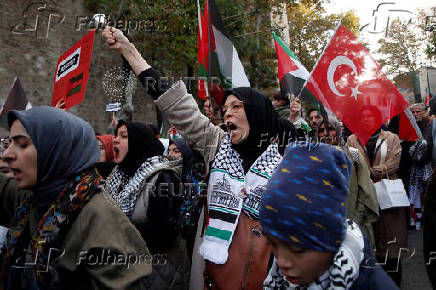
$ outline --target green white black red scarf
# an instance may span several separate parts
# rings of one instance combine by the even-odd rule
[[[199,251],[202,256],[206,259],[217,264],[223,264],[227,261],[228,255],[228,248],[231,244],[232,238],[238,222],[239,215],[243,210],[251,219],[258,219],[259,215],[259,207],[264,188],[282,158],[278,151],[278,145],[275,143],[271,144],[263,154],[255,161],[245,176],[241,159],[238,153],[234,150],[229,136],[227,135],[223,140],[212,164],[208,187],[209,205],[209,222],[204,235],[204,239]]]

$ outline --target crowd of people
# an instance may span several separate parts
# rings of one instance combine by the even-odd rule
[[[337,119],[314,108],[305,111],[300,99],[280,92],[271,98],[256,89],[245,87],[226,90],[221,107],[212,98],[203,104],[203,112],[182,81],[170,86],[160,82],[161,74],[146,61],[120,30],[107,26],[102,33],[109,48],[121,54],[129,64],[163,116],[172,126],[164,139],[156,125],[126,120],[117,121],[112,135],[97,135],[87,122],[59,108],[37,107],[24,111],[10,111],[8,115],[9,134],[2,139],[0,185],[0,241],[0,289],[364,289],[398,289],[401,283],[401,248],[407,248],[408,227],[424,231],[424,262],[432,285],[436,288],[436,261],[431,262],[431,253],[436,251],[434,242],[436,219],[435,174],[432,170],[436,164],[436,122],[423,104],[412,104],[411,109],[424,138],[413,142],[399,140],[397,128],[388,123],[380,127],[381,117],[377,107],[367,105],[360,113],[361,128],[371,136],[365,145]],[[385,179],[401,179],[412,206],[380,209],[375,183]]]

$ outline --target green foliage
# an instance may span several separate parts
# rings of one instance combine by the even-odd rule
[[[306,68],[310,71],[313,67],[329,40],[333,35],[334,30],[342,19],[342,24],[353,32],[357,37],[359,30],[359,19],[352,10],[341,14],[333,14],[327,15],[325,11],[322,7],[319,1],[295,1],[287,4],[287,12],[290,25],[290,36],[291,42],[289,45],[290,48]]]
[[[416,71],[419,67],[420,63],[420,56],[421,46],[423,39],[411,26],[397,19],[390,23],[389,29],[386,38],[382,38],[378,42],[380,46],[376,53],[383,55],[379,61],[380,66],[384,68],[387,74],[391,76],[395,76],[398,74]]]
[[[429,57],[432,58],[436,58],[436,29],[432,31],[430,39],[429,44],[427,44],[426,52]]]
[[[284,4],[287,12],[290,26],[290,47],[306,67],[310,70],[330,37],[339,20],[343,18],[343,23],[355,33],[358,33],[359,21],[353,12],[337,15],[326,15],[319,0],[291,0],[287,1],[273,0],[216,0],[223,22],[244,66],[246,72],[252,86],[267,91],[273,88],[278,88],[275,51],[271,36],[271,30],[277,31],[280,36],[281,28],[271,25],[271,13],[281,13],[277,8]],[[137,21],[146,21],[146,29],[129,31],[128,36],[148,62],[159,69],[167,76],[191,76],[196,75],[197,67],[197,41],[198,31],[197,0],[132,0],[128,1],[102,0],[85,0],[85,5],[95,13],[111,14],[112,20]],[[199,0],[203,10],[204,0]]]
[[[431,59],[436,60],[436,26],[434,21],[432,18],[428,18],[426,17],[433,16],[433,18],[436,14],[436,6],[431,8],[426,11],[424,10],[420,11],[420,16],[421,20],[424,24],[422,28],[423,29],[427,31],[429,31],[427,35],[426,50],[425,49],[426,54],[430,60]]]

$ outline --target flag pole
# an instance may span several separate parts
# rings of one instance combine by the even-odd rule
[[[208,46],[208,71],[207,69],[208,76],[207,89],[209,100],[210,105],[212,105],[212,94],[213,90],[211,82],[211,78],[212,60],[211,43],[210,30],[210,26],[211,22],[210,19],[211,15],[210,10],[210,5],[209,0],[206,0],[207,8],[207,19],[207,26]],[[214,109],[215,106],[211,106],[214,113],[216,113]]]
[[[307,83],[310,79],[312,75],[312,74],[316,68],[319,63],[319,62],[325,51],[327,49],[331,42],[337,31],[341,25],[342,23],[342,19],[341,19],[329,41],[325,47],[324,48],[322,52],[316,62],[310,73],[309,77],[308,78],[305,82],[300,92],[297,97],[298,98],[299,98],[307,84]]]
[[[299,94],[298,94],[297,98],[300,98],[301,95],[308,82],[311,78],[312,75],[324,53],[329,46],[337,31],[341,25],[342,23],[342,19],[341,19],[330,39],[326,46],[324,48],[317,61],[311,71],[309,76],[302,87]],[[323,118],[323,122],[325,127],[326,132],[328,132],[328,117],[323,103],[315,97],[315,98],[319,103],[319,109],[320,113]]]
[[[431,91],[430,88],[429,76],[428,71],[428,67],[426,67],[427,73],[426,71],[427,79],[427,85],[428,95],[430,96],[429,103],[432,97]],[[426,97],[427,99],[427,96]]]

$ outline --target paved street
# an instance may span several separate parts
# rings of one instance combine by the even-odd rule
[[[422,290],[432,289],[431,285],[428,278],[424,263],[423,252],[423,231],[410,230],[409,233],[408,245],[412,253],[415,248],[415,254],[410,258],[405,258],[403,265],[403,272],[401,289],[404,290]]]

